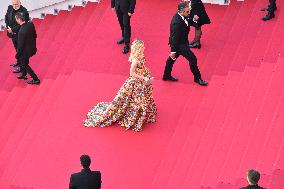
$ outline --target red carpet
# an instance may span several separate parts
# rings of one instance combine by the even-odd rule
[[[114,43],[120,36],[119,28],[116,17],[110,8],[109,1],[103,1],[99,4],[89,3],[85,8],[75,7],[71,12],[63,11],[57,16],[48,15],[44,20],[34,20],[38,33],[38,53],[31,61],[31,65],[42,80],[41,86],[28,86],[22,81],[18,81],[9,66],[14,60],[14,51],[11,43],[6,37],[4,32],[0,33],[0,124],[0,181],[1,189],[59,189],[68,187],[70,173],[80,171],[79,157],[83,152],[88,154],[93,158],[92,169],[101,170],[103,179],[102,188],[109,189],[143,189],[176,188],[191,189],[231,189],[246,185],[246,169],[258,169],[262,174],[260,184],[270,189],[284,189],[284,91],[282,86],[284,82],[284,53],[283,0],[279,0],[275,19],[264,23],[259,19],[265,14],[258,9],[267,5],[261,0],[231,1],[230,6],[205,5],[213,23],[203,28],[202,49],[194,51],[198,58],[200,68],[204,79],[209,80],[209,86],[205,88],[193,84],[193,77],[184,58],[180,58],[175,65],[173,74],[181,80],[177,83],[162,82],[161,77],[169,50],[167,45],[170,19],[175,11],[177,1],[142,0],[137,2],[137,10],[132,20],[133,37],[145,40],[147,65],[156,79],[154,83],[154,95],[158,110],[157,123],[145,125],[143,132],[126,131],[117,125],[106,128],[83,128],[83,121],[88,110],[100,101],[111,101],[120,87],[129,75],[129,58],[121,53],[122,47]]]

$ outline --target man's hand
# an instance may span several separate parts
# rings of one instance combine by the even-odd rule
[[[113,9],[111,10],[115,12],[116,11],[115,8],[111,8]]]
[[[176,59],[175,54],[175,52],[171,52],[169,56],[170,56],[172,60],[175,60]]]
[[[8,26],[7,30],[9,33],[13,33],[12,29]]]
[[[197,21],[199,18],[199,16],[198,15],[194,15],[193,20],[193,21]]]
[[[127,15],[131,17],[133,14],[131,13],[127,13],[129,14]]]

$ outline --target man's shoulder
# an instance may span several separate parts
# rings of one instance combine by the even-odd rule
[[[25,23],[30,26],[34,26],[34,23],[32,21],[29,21]]]
[[[172,18],[174,20],[178,20],[179,14],[177,13],[175,13]]]
[[[245,186],[247,187],[243,187],[239,189],[265,189],[265,188],[258,186],[252,186],[254,187],[250,186]]]
[[[71,174],[71,178],[73,176],[74,177],[85,174],[81,172],[79,172]],[[99,171],[91,171],[92,174],[97,175],[101,175],[101,172]]]
[[[25,30],[34,30],[35,26],[34,26],[33,22],[29,21],[25,23],[21,28],[23,28]]]
[[[181,23],[182,19],[179,14],[176,13],[172,18],[172,24],[177,24]]]
[[[101,172],[99,171],[92,171],[91,170],[92,174],[101,175]]]
[[[82,173],[80,172],[75,172],[77,173],[73,173],[72,172],[71,177],[76,177],[80,175]]]
[[[8,11],[9,11],[13,10],[13,6],[11,5],[8,6]]]
[[[21,5],[20,10],[20,12],[28,12],[26,8],[25,7]]]

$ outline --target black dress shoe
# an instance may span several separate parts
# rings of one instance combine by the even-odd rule
[[[127,54],[129,52],[130,48],[129,44],[128,46],[127,44],[125,47],[124,45],[123,51],[122,49],[123,54]]]
[[[12,72],[14,73],[20,73],[21,72],[21,68],[19,67]]]
[[[194,82],[202,86],[207,86],[208,84],[209,83],[205,81],[200,78],[201,79],[195,79]]]
[[[122,38],[118,40],[117,43],[118,44],[123,44],[124,43],[124,39]]]
[[[162,79],[165,81],[170,81],[174,82],[178,81],[178,79],[171,76],[169,77],[163,77]]]
[[[275,15],[273,14],[267,14],[266,16],[262,18],[263,21],[267,21],[275,17]]]
[[[192,43],[194,44],[189,44],[189,48],[196,48],[200,49],[201,48],[201,44],[199,43]]]
[[[39,85],[40,84],[40,80],[30,80],[26,82],[29,84],[34,85]]]
[[[19,79],[27,80],[27,76],[25,76],[21,75],[21,76],[16,77]]]
[[[18,63],[12,63],[14,64],[10,64],[10,66],[14,67],[18,66]]]

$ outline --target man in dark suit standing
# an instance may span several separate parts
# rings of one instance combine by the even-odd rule
[[[98,171],[91,171],[89,167],[90,167],[91,161],[90,157],[87,155],[82,155],[80,158],[81,164],[83,168],[83,169],[81,172],[72,174],[71,176],[69,185],[69,189],[100,189],[101,187],[101,173]]]
[[[130,48],[130,42],[131,32],[130,19],[131,17],[134,13],[136,2],[136,0],[111,0],[111,8],[116,12],[119,23],[121,28],[122,34],[122,38],[117,41],[118,44],[125,44],[122,52],[125,54],[126,54],[129,52]]]
[[[18,33],[20,29],[20,25],[16,22],[15,15],[17,12],[21,12],[25,14],[25,18],[27,23],[29,20],[29,14],[26,8],[22,6],[20,0],[12,0],[12,5],[9,5],[8,8],[7,12],[5,16],[5,21],[7,32],[7,36],[12,39],[12,40],[15,50],[17,50]],[[19,67],[12,72],[17,73],[21,72],[20,67]],[[14,67],[19,66],[18,61],[17,62],[10,65]]]
[[[248,170],[247,175],[247,180],[249,184],[248,186],[241,188],[239,189],[265,189],[265,188],[258,186],[258,182],[260,178],[260,175],[258,171],[254,170]]]
[[[175,81],[179,80],[171,75],[173,65],[177,58],[181,55],[186,58],[189,62],[190,68],[194,76],[194,82],[205,87],[208,83],[206,81],[202,80],[201,75],[199,69],[197,65],[197,58],[189,48],[188,34],[189,34],[190,25],[196,26],[197,21],[199,16],[194,15],[194,18],[188,18],[191,8],[187,2],[182,2],[178,4],[178,12],[173,16],[170,27],[170,31],[169,44],[171,48],[171,52],[168,59],[167,59],[165,68],[163,76],[163,81]]]
[[[25,15],[24,13],[18,12],[17,12],[15,16],[17,22],[21,27],[18,33],[18,37],[17,52],[16,57],[19,62],[19,67],[20,65],[21,69],[22,74],[17,78],[27,80],[27,72],[32,78],[32,80],[28,81],[28,84],[40,84],[40,81],[37,76],[29,65],[29,60],[32,56],[36,54],[37,50],[36,45],[36,41],[37,35],[34,24],[30,21],[31,22],[26,22]]]
[[[269,6],[265,8],[261,9],[261,11],[267,11],[267,15],[261,19],[264,21],[266,21],[271,19],[275,17],[274,11],[275,13],[276,9],[277,11],[276,0],[269,0]]]

